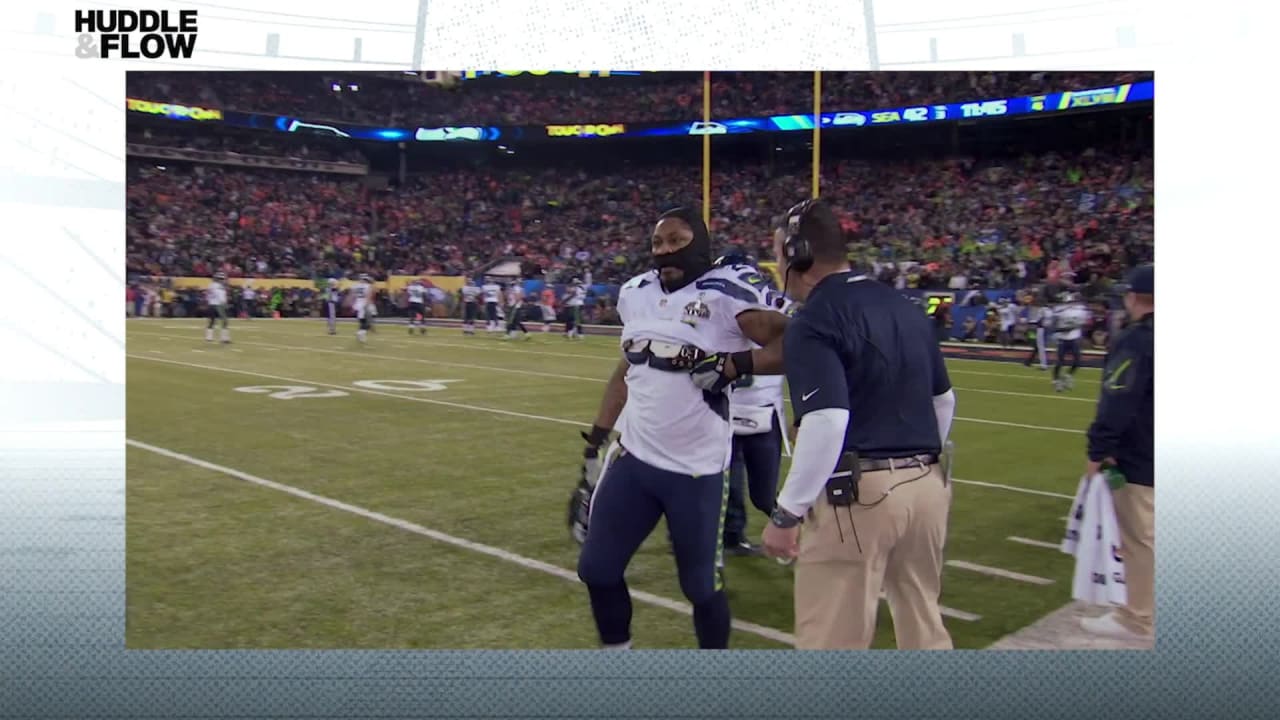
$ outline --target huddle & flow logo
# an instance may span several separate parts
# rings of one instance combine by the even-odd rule
[[[83,59],[92,58],[155,59],[163,57],[189,59],[195,47],[197,36],[197,10],[77,10],[75,14],[75,31],[77,35],[76,56]]]

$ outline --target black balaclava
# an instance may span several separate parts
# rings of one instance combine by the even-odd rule
[[[669,266],[683,270],[683,275],[677,286],[669,287],[663,282],[664,291],[673,292],[691,283],[713,267],[713,261],[710,237],[705,224],[696,210],[688,207],[678,207],[662,214],[659,219],[676,218],[685,222],[692,230],[693,238],[690,243],[676,252],[653,256],[655,268],[660,270]]]

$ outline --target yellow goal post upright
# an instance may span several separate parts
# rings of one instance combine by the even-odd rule
[[[821,183],[821,121],[822,75],[821,71],[813,71],[813,80],[812,154],[811,163],[811,195],[814,200],[820,197]],[[761,261],[759,265],[761,269],[770,273],[779,288],[783,286],[782,280],[777,271],[777,261]]]

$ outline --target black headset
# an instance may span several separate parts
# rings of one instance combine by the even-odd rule
[[[786,235],[783,245],[783,253],[789,269],[802,273],[813,267],[814,258],[810,244],[800,233],[800,225],[806,214],[819,200],[809,199],[795,205],[787,212],[785,229]]]

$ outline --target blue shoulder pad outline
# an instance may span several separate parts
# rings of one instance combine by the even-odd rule
[[[695,287],[700,290],[707,290],[719,292],[742,302],[754,305],[762,305],[763,299],[760,294],[727,278],[718,277],[700,279],[695,282]]]

